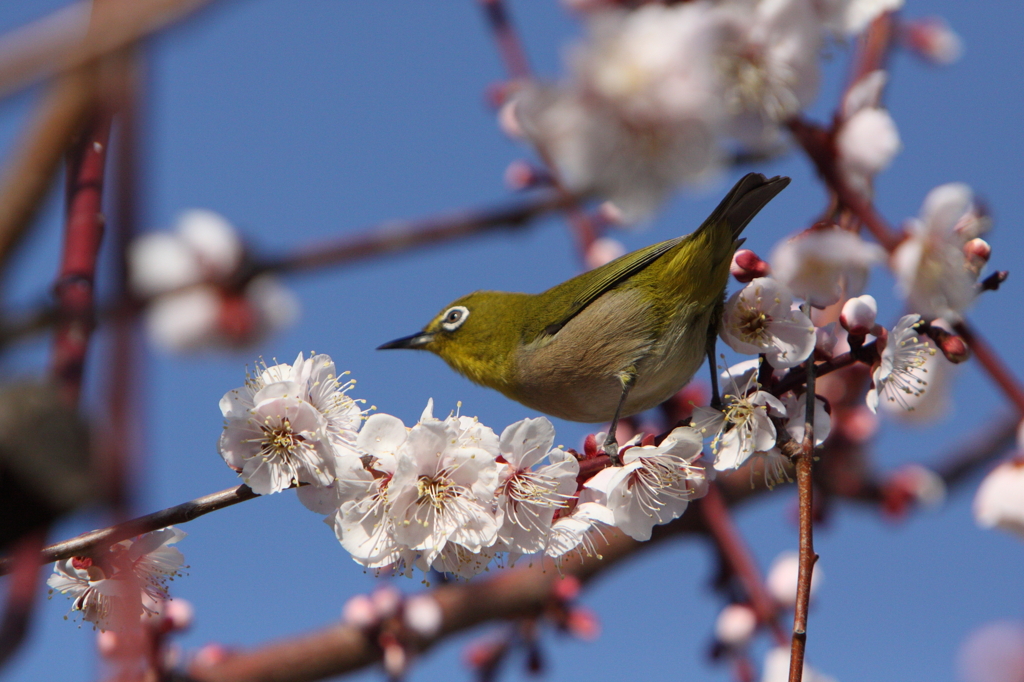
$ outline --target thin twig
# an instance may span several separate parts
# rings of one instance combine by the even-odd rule
[[[144,2],[125,0],[97,3],[83,0],[0,37],[0,97],[57,72],[70,70],[125,47],[190,15],[207,4],[211,0],[148,0]]]
[[[701,517],[722,557],[727,561],[730,569],[740,582],[759,620],[770,628],[778,644],[784,644],[786,638],[777,617],[777,610],[775,602],[768,593],[763,580],[749,549],[735,525],[717,483],[711,482],[705,497],[695,502],[701,513]]]
[[[814,434],[814,415],[816,404],[813,356],[807,360],[805,433],[795,464],[799,499],[799,561],[798,580],[791,648],[789,682],[801,682],[803,671],[807,632],[807,623],[813,568],[818,558],[813,549],[813,462],[815,445]]]
[[[416,247],[441,244],[468,236],[498,229],[517,229],[528,225],[532,219],[547,213],[564,208],[571,201],[552,192],[542,192],[529,198],[478,209],[472,209],[408,221],[395,220],[384,223],[356,235],[309,246],[278,258],[259,259],[254,267],[256,273],[269,271],[284,272],[307,271],[325,267],[341,265],[367,258],[406,251]]]
[[[1024,388],[1009,368],[987,342],[965,320],[953,325],[954,329],[965,341],[977,360],[1014,406],[1020,415],[1024,415]]]
[[[113,544],[140,534],[187,522],[214,511],[259,497],[246,484],[214,493],[113,526],[93,531],[47,546],[40,554],[40,563],[48,563],[76,556],[84,556]],[[14,565],[11,558],[0,559],[0,576],[8,573]]]

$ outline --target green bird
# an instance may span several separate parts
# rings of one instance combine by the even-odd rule
[[[752,218],[791,181],[787,176],[770,178],[752,172],[741,179],[695,232],[637,250],[538,294],[478,291],[458,299],[443,309],[422,331],[381,345],[378,349],[421,349],[435,353],[461,374],[528,407],[553,416],[576,422],[612,422],[611,435],[619,418],[636,414],[664,402],[689,382],[707,355],[717,398],[714,350],[732,257],[742,240],[737,239]],[[614,456],[616,449],[612,435],[605,450]]]

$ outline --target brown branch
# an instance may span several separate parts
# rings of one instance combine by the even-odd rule
[[[86,556],[98,550],[103,550],[110,545],[140,534],[187,522],[214,511],[259,497],[246,484],[214,493],[113,526],[89,532],[45,547],[40,554],[40,563],[48,563],[76,556]],[[9,573],[13,565],[12,558],[0,559],[0,576]]]
[[[56,329],[54,341],[53,375],[62,395],[68,404],[77,404],[82,384],[84,365],[93,324],[96,263],[103,234],[105,220],[102,211],[104,175],[111,121],[109,112],[97,116],[69,153],[67,163],[67,211],[62,260],[54,290],[63,321]]]
[[[1014,406],[1020,415],[1024,415],[1024,389],[1008,367],[986,341],[965,320],[953,325],[955,331],[963,338],[977,360]]]
[[[190,15],[207,4],[211,0],[149,0],[142,2],[127,0],[94,3],[83,0],[0,37],[0,97],[43,78],[81,66],[101,56],[125,47]]]
[[[543,214],[564,208],[571,201],[552,192],[543,192],[530,198],[479,209],[472,209],[410,221],[389,221],[355,236],[312,245],[282,257],[262,259],[255,264],[253,274],[268,271],[284,272],[303,271],[344,264],[363,259],[405,251],[421,246],[436,245],[464,237],[500,229],[516,229],[528,225],[531,220]]]
[[[759,620],[770,628],[773,635],[780,644],[786,640],[779,623],[776,603],[768,593],[756,564],[747,546],[735,525],[717,483],[712,482],[705,497],[695,503],[700,511],[702,520],[722,557],[727,561],[730,569],[740,582]]]
[[[521,42],[505,7],[503,0],[478,0],[485,13],[485,17],[491,30],[506,68],[511,77],[517,79],[529,78],[531,74],[531,69]]]
[[[48,191],[65,152],[74,137],[79,134],[95,104],[95,72],[91,69],[78,69],[54,81],[30,116],[28,124],[0,177],[0,270],[4,269],[15,249],[27,231]]]
[[[807,624],[813,568],[818,558],[813,549],[813,462],[815,446],[814,430],[815,390],[814,362],[811,357],[807,362],[807,377],[805,430],[803,442],[799,446],[799,452],[795,458],[797,484],[799,495],[799,559],[798,580],[791,648],[789,682],[802,682],[807,632]]]

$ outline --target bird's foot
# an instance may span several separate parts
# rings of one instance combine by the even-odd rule
[[[614,437],[610,435],[601,447],[601,451],[610,458],[612,465],[617,466],[621,463],[619,456],[619,446]]]

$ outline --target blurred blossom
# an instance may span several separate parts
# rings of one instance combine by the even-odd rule
[[[987,623],[970,634],[961,645],[957,657],[958,678],[963,682],[1024,682],[1024,622],[1005,620]]]
[[[869,24],[884,13],[899,10],[904,5],[904,0],[824,0],[820,3],[826,27],[840,37],[854,36],[865,30]]]
[[[717,641],[729,647],[741,647],[746,645],[750,642],[757,630],[757,616],[751,607],[744,604],[737,604],[733,603],[724,607],[717,617],[715,625],[715,636]]]
[[[997,527],[1024,537],[1024,460],[1018,457],[1001,463],[986,476],[979,487],[974,500],[974,515],[978,524],[985,528]]]
[[[822,41],[822,33],[817,8],[812,0],[732,0],[718,6],[728,22],[724,40],[718,50],[717,65],[724,92],[726,111],[730,118],[730,134],[747,147],[764,148],[778,145],[780,124],[814,101],[820,80],[818,62]]]
[[[843,100],[836,142],[839,167],[849,187],[863,196],[870,197],[873,177],[888,167],[892,160],[902,147],[895,121],[881,105],[882,93],[889,77],[884,70],[875,70],[863,76],[850,87]]]
[[[622,243],[617,240],[606,237],[601,237],[593,241],[593,242],[588,248],[586,254],[586,264],[588,268],[595,269],[612,261],[621,256],[626,254],[626,249]]]
[[[898,290],[912,311],[929,318],[943,317],[955,323],[975,297],[977,273],[970,268],[963,250],[966,243],[976,237],[981,228],[971,189],[963,183],[950,183],[933,189],[925,199],[919,219],[909,219],[907,226],[908,238],[901,243],[893,254],[891,264],[897,279]]]
[[[762,672],[761,682],[788,682],[791,659],[791,650],[789,646],[772,648],[766,656]],[[805,682],[836,682],[835,678],[820,673],[808,666],[805,661],[801,679]]]
[[[355,401],[346,395],[352,383],[339,383],[332,360],[327,355],[317,355],[305,360],[301,352],[292,365],[280,364],[262,368],[257,375],[249,377],[244,385],[225,394],[219,404],[226,423],[219,444],[220,455],[258,495],[270,494],[300,483],[321,487],[331,486],[335,482],[336,457],[358,460],[359,455],[353,446],[362,414]]]
[[[440,604],[431,594],[418,594],[407,599],[404,606],[403,619],[407,627],[420,636],[427,638],[432,637],[438,633],[443,622],[443,614]]]
[[[778,604],[786,608],[794,608],[796,601],[799,573],[799,556],[797,552],[787,551],[779,554],[773,561],[770,567],[765,581],[768,591]],[[811,579],[810,592],[812,598],[820,587],[823,577],[819,562],[815,564]]]
[[[780,282],[768,277],[753,279],[745,288],[733,294],[725,304],[721,333],[721,339],[738,353],[753,354],[763,353],[774,368],[790,368],[806,360],[813,350],[815,342],[814,326],[805,314],[792,308],[792,296]]]
[[[844,296],[856,296],[863,292],[870,266],[884,261],[885,251],[879,245],[867,242],[854,233],[835,227],[804,232],[777,245],[771,255],[773,277],[785,285],[797,296],[820,308],[837,303]]]
[[[255,277],[240,291],[229,286],[244,261],[244,247],[234,228],[220,215],[206,210],[191,210],[182,214],[173,233],[154,232],[140,236],[132,244],[128,254],[130,286],[136,296],[149,300],[145,316],[145,327],[154,343],[170,352],[188,352],[212,347],[248,345],[257,342],[267,334],[294,322],[300,312],[297,300],[273,275],[265,274]]]
[[[903,22],[901,36],[904,45],[926,60],[939,65],[949,65],[959,60],[963,52],[963,46],[961,38],[948,24],[942,17],[930,17],[927,18]]]
[[[342,622],[347,625],[361,629],[366,629],[372,627],[378,623],[380,618],[370,597],[361,593],[350,598],[345,604],[342,611]]]
[[[702,438],[700,432],[690,427],[680,427],[673,430],[659,446],[634,445],[623,449],[621,456],[623,465],[605,468],[587,481],[584,488],[597,494],[592,499],[608,507],[614,516],[614,525],[635,540],[650,540],[653,526],[664,524],[682,515],[691,500],[703,496],[707,488],[704,469],[693,462],[702,455]]]
[[[49,587],[73,598],[72,610],[81,612],[83,620],[92,623],[101,630],[126,631],[138,628],[140,619],[158,614],[162,604],[169,599],[167,581],[178,575],[185,558],[177,548],[169,547],[187,535],[179,529],[169,527],[114,544],[96,557],[75,557],[58,561],[54,564],[54,572],[47,581]]]
[[[938,507],[945,501],[947,494],[945,481],[934,471],[918,464],[910,464],[902,467],[894,473],[890,481],[893,484],[897,485],[910,494],[915,502],[924,507]]]
[[[872,411],[876,411],[881,399],[894,403],[906,411],[914,409],[916,401],[921,398],[928,384],[925,378],[927,374],[927,359],[936,354],[936,350],[928,344],[928,340],[920,335],[914,327],[921,319],[919,315],[908,315],[901,318],[886,340],[879,363],[873,370],[872,378],[873,384],[866,397],[866,403]]]

